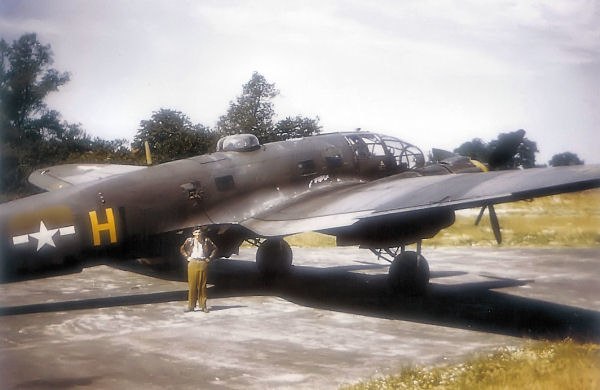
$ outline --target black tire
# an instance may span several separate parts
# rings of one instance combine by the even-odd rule
[[[392,263],[389,270],[389,284],[390,288],[393,293],[400,293],[410,295],[422,295],[426,292],[430,276],[430,272],[428,263],[424,257],[412,251],[407,251],[402,254],[397,256]]]
[[[293,258],[292,250],[287,242],[281,239],[269,239],[262,243],[259,247],[256,254],[256,262],[259,273],[267,280],[272,280],[277,277],[286,275],[290,271]]]

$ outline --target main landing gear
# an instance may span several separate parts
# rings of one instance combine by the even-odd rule
[[[256,242],[258,249],[256,255],[256,259],[257,267],[261,275],[267,280],[272,280],[280,276],[286,275],[291,269],[293,255],[290,247],[288,243],[282,239],[268,239],[261,242]]]
[[[397,293],[409,295],[421,295],[425,294],[429,283],[430,273],[428,262],[421,254],[421,243],[417,242],[417,251],[406,251],[403,245],[395,251],[386,248],[384,255],[381,251],[373,251],[380,257],[382,257],[391,262],[388,274],[388,281],[390,289],[393,293]]]
[[[417,251],[406,251],[404,245],[394,250],[390,249],[380,250],[372,250],[378,257],[383,258],[390,262],[388,281],[390,289],[393,293],[399,293],[409,295],[424,295],[429,283],[430,274],[428,262],[421,254],[421,242],[417,242]],[[290,271],[293,257],[291,248],[287,242],[282,239],[255,239],[247,241],[258,247],[256,255],[256,261],[259,272],[266,281],[271,281],[279,277],[287,275]]]

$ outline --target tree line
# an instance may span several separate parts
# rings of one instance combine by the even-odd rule
[[[1,193],[23,194],[34,190],[27,182],[27,177],[34,169],[59,163],[69,163],[74,162],[143,164],[144,160],[144,141],[148,142],[151,148],[153,161],[159,163],[209,152],[221,136],[239,133],[253,133],[263,143],[316,134],[321,131],[318,117],[312,118],[295,116],[276,121],[273,99],[279,95],[279,91],[260,74],[256,72],[242,88],[242,94],[230,102],[227,112],[220,117],[215,128],[193,123],[185,113],[172,109],[162,108],[152,113],[150,118],[141,121],[131,145],[126,139],[107,140],[90,136],[80,125],[62,120],[60,113],[48,107],[44,100],[51,93],[57,91],[70,80],[70,72],[61,72],[53,68],[53,54],[50,46],[39,42],[35,33],[29,33],[10,43],[0,39],[0,167],[2,174],[0,178]]]
[[[0,193],[22,195],[34,191],[25,179],[34,169],[55,164],[77,162],[142,164],[144,160],[144,141],[149,142],[154,162],[159,163],[205,153],[213,150],[220,136],[241,133],[250,133],[256,135],[261,143],[314,135],[322,132],[318,117],[290,116],[278,121],[273,101],[280,93],[274,83],[270,83],[259,72],[254,72],[248,82],[242,86],[242,93],[230,102],[226,113],[221,116],[214,128],[192,123],[188,116],[174,109],[162,108],[152,113],[149,119],[141,120],[131,146],[126,139],[107,140],[90,136],[79,123],[70,123],[62,119],[60,113],[48,107],[44,100],[50,93],[55,92],[70,81],[70,72],[61,72],[53,68],[53,54],[50,46],[39,42],[35,33],[28,33],[10,43],[0,39],[0,186]],[[486,143],[480,139],[475,139],[460,146],[455,152],[486,162],[492,151],[505,135],[501,134],[497,140]],[[535,154],[538,150],[535,142],[524,139],[515,160],[509,163],[513,166],[531,167],[535,165]],[[565,165],[583,163],[575,154],[567,152],[553,158],[549,165]]]
[[[471,158],[495,167],[497,169],[508,169],[521,168],[526,169],[536,167],[536,161],[535,154],[539,152],[537,147],[537,143],[524,136],[525,131],[521,129],[514,132],[500,133],[496,139],[486,142],[479,138],[475,138],[460,145],[458,148],[454,149],[454,153]],[[554,166],[583,165],[584,161],[580,159],[575,153],[568,152],[565,152],[554,155],[547,165]],[[518,136],[522,132],[523,136],[514,149],[509,148],[513,153],[497,166],[496,161],[493,161],[494,157],[498,155],[498,150],[503,147],[510,144],[513,139]]]

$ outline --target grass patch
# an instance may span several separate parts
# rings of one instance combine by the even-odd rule
[[[522,348],[504,348],[490,355],[472,359],[464,363],[449,366],[429,368],[406,368],[397,375],[372,380],[342,388],[350,390],[387,389],[519,389],[600,389],[600,344],[577,344],[571,341],[563,342],[539,342],[530,344]]]
[[[289,246],[298,247],[312,248],[319,247],[336,247],[336,237],[314,232],[308,232],[306,233],[297,234],[286,237],[285,240],[291,245]]]
[[[558,195],[526,201],[497,205],[496,209],[502,230],[503,246],[552,246],[569,247],[596,246],[600,245],[600,189],[575,193]],[[442,231],[435,237],[426,241],[426,245],[441,246],[495,246],[496,244],[491,228],[487,211],[479,226],[473,225],[479,210],[465,210],[457,212],[456,223],[449,228]]]

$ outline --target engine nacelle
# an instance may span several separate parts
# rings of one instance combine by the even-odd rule
[[[411,244],[423,239],[430,238],[434,236],[441,230],[453,224],[455,220],[455,215],[453,210],[442,209],[438,210],[419,211],[408,214],[389,216],[385,216],[374,219],[359,222],[352,226],[336,232],[327,232],[336,236],[336,242],[338,246],[359,245],[364,248],[388,248]]]

